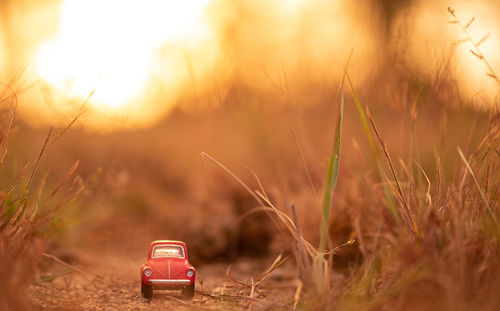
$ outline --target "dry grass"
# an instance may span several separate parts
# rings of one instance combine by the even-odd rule
[[[0,169],[2,173],[2,181],[5,191],[0,192],[0,276],[0,310],[28,310],[33,308],[27,289],[36,280],[38,264],[46,245],[47,233],[53,233],[52,222],[64,204],[75,198],[84,189],[78,177],[74,177],[73,182],[68,188],[65,184],[75,172],[78,162],[74,164],[60,181],[48,197],[45,189],[48,173],[44,173],[38,184],[37,190],[34,181],[48,148],[61,136],[64,130],[51,140],[52,129],[50,129],[36,158],[26,163],[22,163],[20,169],[16,166],[20,164],[14,159],[8,157],[8,145],[11,133],[15,124],[16,110],[18,105],[16,91],[10,86],[16,84],[14,79],[10,84],[5,86],[1,94],[0,100],[3,104],[2,109],[2,116],[8,116],[0,120],[1,131],[0,142],[1,150]],[[65,194],[57,196],[57,191],[64,188]],[[14,171],[14,178],[9,180],[8,175]]]
[[[500,310],[500,238],[498,197],[500,193],[500,116],[495,104],[490,111],[476,111],[459,96],[452,81],[428,81],[416,73],[379,71],[383,82],[357,86],[355,77],[346,76],[351,92],[345,95],[344,111],[336,108],[342,93],[322,85],[309,91],[311,97],[297,98],[300,111],[283,104],[281,94],[260,93],[236,82],[222,107],[203,113],[187,113],[178,109],[164,121],[149,129],[103,135],[77,130],[67,131],[76,119],[55,135],[16,123],[16,96],[6,87],[1,102],[8,104],[1,118],[0,163],[1,176],[0,208],[2,212],[0,232],[0,309],[30,309],[32,304],[24,296],[37,277],[37,265],[47,247],[47,238],[59,249],[73,242],[86,249],[122,243],[124,254],[142,247],[156,237],[174,237],[188,242],[192,259],[197,266],[220,260],[227,262],[244,256],[267,257],[293,253],[297,270],[297,291],[288,306],[299,309],[372,310]],[[225,298],[255,300],[266,306],[264,299],[254,297],[260,285],[287,257],[278,257],[262,277],[249,283],[237,280],[248,291],[244,294]],[[63,215],[77,224],[63,237],[50,229],[52,221]],[[80,201],[86,208],[75,208],[67,215],[61,208],[85,189],[93,195]],[[317,278],[314,265],[318,258],[324,258],[324,278]],[[322,192],[327,195],[322,207],[317,194]],[[25,142],[45,142],[35,147]],[[73,177],[77,169],[83,178]],[[452,98],[454,102],[444,102],[442,98]],[[333,121],[342,115],[342,123]]]
[[[388,308],[404,309],[472,309],[493,310],[499,306],[495,295],[499,288],[498,214],[498,141],[500,125],[497,111],[475,112],[466,106],[455,108],[434,102],[431,90],[417,101],[418,118],[412,119],[413,109],[387,109],[377,103],[368,102],[371,118],[384,145],[375,145],[381,159],[375,159],[351,97],[346,96],[341,162],[329,223],[328,251],[354,238],[355,243],[338,248],[328,261],[330,274],[327,291],[318,298],[311,274],[320,239],[321,209],[315,193],[321,192],[332,142],[323,133],[334,133],[335,105],[320,103],[302,112],[295,130],[302,156],[298,155],[296,140],[290,132],[289,117],[295,113],[277,113],[264,103],[250,108],[225,106],[211,113],[194,115],[177,112],[164,123],[144,132],[108,135],[96,135],[75,130],[66,132],[59,149],[46,149],[47,157],[56,157],[58,164],[52,167],[40,201],[36,201],[37,190],[27,191],[30,197],[16,222],[2,231],[3,263],[4,271],[17,271],[26,278],[4,279],[6,300],[17,308],[31,308],[26,300],[14,298],[36,278],[36,264],[47,244],[38,229],[41,222],[53,218],[55,209],[65,197],[65,189],[79,189],[79,181],[73,186],[71,176],[76,166],[75,159],[81,159],[78,169],[93,196],[83,199],[84,209],[76,209],[72,215],[79,223],[60,243],[78,241],[84,248],[126,240],[131,249],[136,249],[155,237],[172,237],[187,240],[193,260],[200,265],[216,260],[234,260],[243,255],[269,256],[275,253],[295,251],[302,281],[295,299],[297,309],[323,308],[372,310]],[[37,158],[20,163],[19,168],[5,177],[2,208],[10,218],[14,215]],[[20,124],[10,144],[6,162],[21,154],[40,155],[41,143],[36,149],[20,144],[18,139],[43,142],[47,134],[24,127]],[[260,203],[219,167],[205,160],[202,166],[199,155],[203,149],[239,177]],[[30,188],[42,185],[50,165],[43,156]],[[432,104],[441,106],[433,110],[445,111],[447,124],[439,126],[442,116],[426,109]],[[357,94],[360,104],[374,97],[369,89]],[[410,88],[403,96],[416,99],[419,90]],[[470,114],[478,118],[476,129],[470,130]],[[391,209],[385,191],[386,186],[394,205]],[[351,147],[347,142],[356,139],[357,147]],[[250,167],[258,176],[258,180],[245,168]],[[35,216],[40,222],[29,220],[39,206]],[[457,150],[458,145],[463,151],[465,162]],[[13,261],[9,258],[27,258],[22,261]],[[263,210],[275,216],[270,220]],[[412,137],[415,148],[408,148]],[[446,133],[444,143],[441,137],[442,130]],[[51,241],[62,239],[52,235]],[[369,132],[376,137],[373,126]],[[302,161],[307,163],[307,174]],[[3,170],[10,171],[4,163]]]

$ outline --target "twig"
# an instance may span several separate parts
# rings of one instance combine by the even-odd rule
[[[297,281],[297,285],[296,290],[294,295],[294,299],[293,310],[296,310],[298,304],[300,300],[301,295],[303,287],[303,284],[299,278]]]
[[[227,278],[228,278],[232,281],[236,283],[245,287],[251,288],[252,287],[243,282],[238,280],[230,275],[230,270],[232,266],[232,264],[230,264],[227,269],[225,274]]]
[[[99,280],[105,282],[112,284],[116,286],[120,286],[120,285],[112,281],[108,280],[105,279],[96,275],[89,273],[69,264],[55,256],[44,252],[42,254],[44,257],[52,259],[62,265],[75,270],[76,271],[88,276]]]
[[[493,211],[489,205],[485,196],[484,192],[478,182],[473,171],[465,157],[460,147],[457,147],[458,152],[461,158],[465,164],[467,170],[471,175],[475,183],[480,194],[482,200],[486,208],[489,213],[495,224],[497,223],[496,217]]]
[[[384,142],[379,134],[375,125],[372,117],[367,106],[366,111],[367,115],[381,146],[383,151],[385,155],[396,184],[398,193],[403,206],[407,215],[411,230],[415,235],[417,232],[416,225],[412,217],[407,203],[405,199],[400,185],[394,169],[386,146]]]

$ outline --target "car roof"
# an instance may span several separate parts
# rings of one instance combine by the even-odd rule
[[[176,240],[156,240],[152,242],[151,245],[164,244],[173,244],[184,245],[185,247],[185,242]]]

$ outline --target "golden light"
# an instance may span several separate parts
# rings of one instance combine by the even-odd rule
[[[246,13],[239,18],[237,25],[232,32],[231,43],[237,48],[235,57],[238,62],[237,75],[244,77],[246,85],[269,93],[278,92],[288,89],[288,96],[299,97],[301,92],[307,92],[317,84],[336,85],[342,74],[342,66],[346,61],[351,51],[355,50],[349,66],[351,74],[356,77],[357,83],[362,83],[369,74],[371,67],[379,57],[379,43],[375,35],[377,26],[370,17],[371,12],[368,7],[358,6],[354,11],[348,2],[339,0],[254,0],[252,1],[242,1],[241,10]]]
[[[500,74],[500,58],[498,52],[500,48],[500,25],[499,21],[500,15],[500,4],[492,2],[484,1],[479,5],[473,2],[461,0],[451,1],[437,0],[432,2],[422,1],[400,16],[403,24],[408,23],[410,27],[410,39],[412,43],[409,48],[407,57],[416,67],[429,73],[436,72],[440,66],[449,59],[451,60],[449,68],[453,78],[458,82],[458,86],[462,94],[469,100],[475,103],[486,103],[485,108],[499,92],[499,85],[495,80],[488,76],[489,70],[483,61],[470,52],[475,49],[469,40],[464,40],[468,37],[460,25],[450,22],[454,19],[447,10],[448,6],[452,8],[464,27],[474,18],[474,19],[466,29],[476,44],[485,38],[479,47],[482,53],[497,75]],[[482,98],[486,100],[474,100]]]
[[[353,50],[349,71],[357,86],[369,81],[380,64],[384,65],[395,39],[388,40],[384,35],[383,19],[368,5],[359,5],[362,1],[349,2],[338,0],[259,0],[243,1],[221,0],[53,0],[33,3],[25,7],[18,1],[10,0],[8,35],[5,40],[5,57],[10,77],[27,63],[28,69],[23,76],[28,84],[41,78],[42,82],[24,95],[20,113],[31,124],[67,124],[79,110],[85,98],[95,89],[88,107],[90,111],[81,118],[81,124],[103,130],[126,123],[125,127],[148,126],[160,119],[178,103],[189,108],[212,107],[222,102],[234,84],[241,84],[250,89],[268,94],[278,94],[281,104],[292,102],[311,103],[310,90],[327,85],[336,85],[343,74],[343,65]],[[500,65],[499,5],[483,1],[477,6],[464,0],[447,1],[443,0],[428,1],[416,0],[403,10],[392,28],[395,37],[402,33],[405,62],[416,71],[433,75],[438,72],[454,41],[464,37],[457,25],[449,24],[450,17],[445,7],[453,6],[461,20],[466,24],[474,15],[476,19],[469,29],[475,40],[479,40],[487,33],[492,34],[480,47],[499,75]],[[487,75],[484,64],[469,52],[468,43],[456,47],[448,71],[469,97],[482,92],[491,97],[499,88]]]
[[[157,53],[164,43],[174,43],[186,46],[194,44],[208,34],[209,30],[202,17],[203,12],[210,0],[185,1],[181,0],[168,1],[156,0],[111,0],[107,1],[93,0],[66,0],[61,7],[60,14],[59,32],[54,38],[43,44],[39,49],[35,67],[41,78],[69,97],[85,98],[95,89],[91,103],[98,108],[118,110],[141,95],[151,77],[151,73],[159,61]]]
[[[495,74],[500,75],[500,58],[498,53],[500,50],[500,34],[499,30],[500,24],[498,20],[500,16],[497,9],[500,8],[498,5],[485,4],[480,6],[467,2],[462,2],[455,7],[458,18],[466,25],[474,18],[467,30],[475,42],[477,43],[483,40],[479,46],[480,51],[491,66]],[[499,91],[500,87],[495,80],[488,76],[489,70],[481,59],[473,55],[470,51],[476,49],[469,40],[467,43],[457,47],[458,69],[462,80],[462,85],[469,86],[469,90],[473,95],[478,94],[494,97]],[[454,30],[455,38],[460,39],[464,37],[463,32],[456,26]]]

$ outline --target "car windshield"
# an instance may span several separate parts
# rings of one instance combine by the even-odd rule
[[[163,245],[158,245],[153,248],[152,257],[153,258],[183,258],[185,257],[183,248],[179,245],[170,244],[167,244]]]

